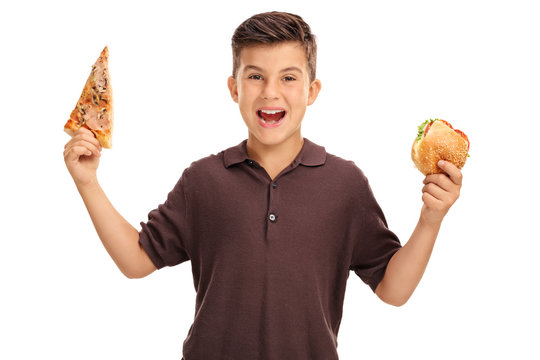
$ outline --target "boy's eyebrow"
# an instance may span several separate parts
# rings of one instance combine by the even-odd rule
[[[245,71],[252,70],[259,72],[263,72],[263,69],[255,65],[246,65],[243,70]],[[281,70],[280,72],[285,72],[296,71],[302,73],[302,70],[299,68],[295,66],[291,66]]]
[[[302,73],[302,70],[299,68],[295,66],[291,66],[281,70],[281,72],[287,72],[294,71]]]
[[[262,72],[262,68],[258,67],[254,65],[247,65],[244,67],[244,71],[250,70],[259,71],[257,72]]]

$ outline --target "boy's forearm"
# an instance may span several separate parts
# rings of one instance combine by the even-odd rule
[[[138,241],[139,237],[138,231],[130,224],[117,212],[96,180],[91,183],[83,185],[77,184],[77,188],[85,204],[98,235],[107,251],[123,274],[130,278],[142,277],[152,272],[155,268],[145,252],[140,246]]]
[[[422,195],[423,204],[419,221],[408,242],[393,256],[388,264],[384,277],[376,289],[376,294],[385,302],[398,306],[403,305],[411,296],[421,279],[426,268],[443,219],[450,208],[459,197],[463,177],[461,171],[451,162],[440,160],[437,164],[443,173],[427,175],[423,182]]]
[[[384,276],[376,290],[376,294],[384,301],[390,304],[397,306],[403,305],[411,296],[421,279],[427,266],[430,257],[440,228],[441,223],[427,223],[420,220],[419,221],[409,240],[391,259],[388,265]]]

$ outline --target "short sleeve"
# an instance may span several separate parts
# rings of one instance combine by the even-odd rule
[[[141,230],[139,233],[139,242],[154,264],[158,269],[168,266],[173,266],[189,260],[188,250],[186,244],[188,240],[188,224],[186,223],[187,211],[188,206],[187,201],[185,178],[186,172],[184,173],[168,196],[165,202],[149,213],[147,222],[141,222]]]
[[[376,200],[365,176],[361,174],[362,179],[360,184],[359,195],[356,206],[359,210],[355,219],[356,224],[355,243],[350,267],[374,292],[384,276],[388,264],[391,258],[401,247],[398,237],[388,228],[386,220],[382,210]]]

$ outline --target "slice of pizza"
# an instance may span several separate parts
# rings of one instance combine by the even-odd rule
[[[72,136],[80,127],[84,127],[88,129],[93,133],[104,148],[112,148],[112,143],[111,139],[113,127],[113,106],[112,91],[108,66],[108,48],[106,46],[93,66],[84,88],[76,106],[71,113],[70,118],[64,126],[64,131]]]

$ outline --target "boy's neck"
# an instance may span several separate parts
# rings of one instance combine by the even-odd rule
[[[299,133],[276,145],[267,145],[260,142],[250,134],[246,145],[248,156],[264,168],[272,180],[284,169],[292,163],[302,148],[304,140],[300,133]]]

